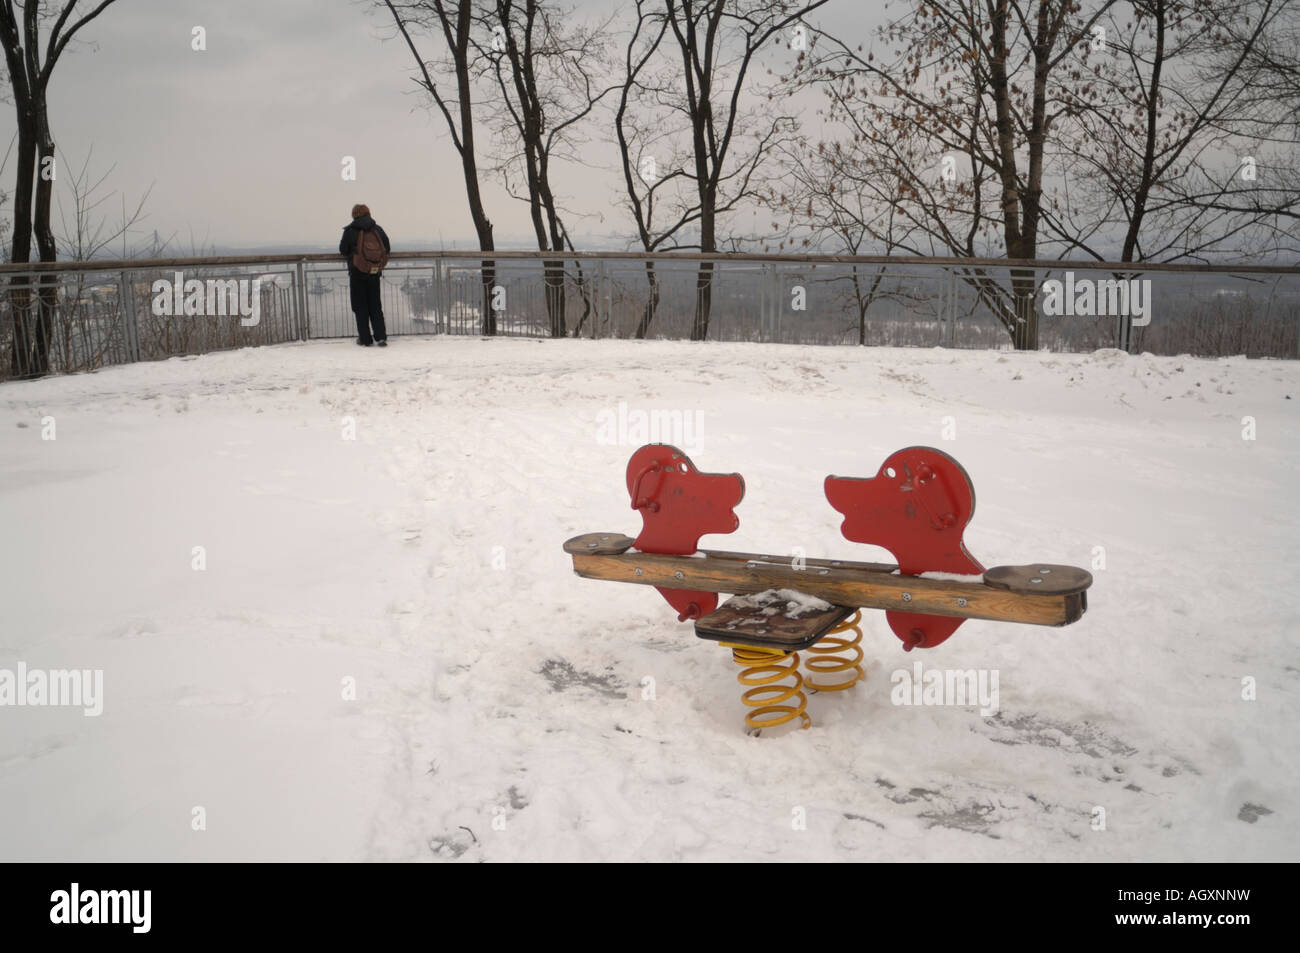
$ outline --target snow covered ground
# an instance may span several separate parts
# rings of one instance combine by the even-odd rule
[[[384,351],[331,341],[216,354],[0,387],[0,668],[103,670],[102,715],[65,707],[0,707],[0,859],[808,859],[1295,860],[1300,853],[1300,592],[1300,365],[1177,358],[672,343],[403,338]],[[986,566],[1044,560],[1097,568],[1087,615],[1063,629],[969,621],[942,647],[906,655],[878,612],[865,613],[868,679],[845,697],[812,696],[813,729],[757,739],[745,736],[734,664],[718,645],[696,639],[652,589],[578,579],[560,545],[578,532],[639,530],[622,481],[639,411],[681,411],[683,447],[703,470],[745,475],[738,532],[704,539],[713,548],[872,560],[884,552],[846,542],[821,487],[826,474],[872,476],[888,452],[914,443],[942,447],[969,469],[979,501],[966,544]],[[891,672],[927,667],[997,671],[1000,707],[892,705]]]

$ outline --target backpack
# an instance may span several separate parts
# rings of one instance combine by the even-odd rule
[[[351,260],[352,266],[364,274],[378,274],[386,266],[389,255],[377,231],[373,229],[358,229],[358,234],[356,250]]]

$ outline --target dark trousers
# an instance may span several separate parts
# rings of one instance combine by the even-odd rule
[[[386,330],[380,295],[381,281],[380,275],[369,275],[354,272],[350,274],[350,289],[351,307],[355,315],[359,341],[368,344],[375,340],[386,340]]]

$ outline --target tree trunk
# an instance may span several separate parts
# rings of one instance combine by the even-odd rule
[[[467,152],[464,158],[465,175],[471,213],[479,241],[480,251],[494,251],[493,227],[484,210],[479,192],[474,160],[472,152]],[[493,309],[493,290],[497,284],[495,261],[491,259],[482,259],[481,264],[481,275],[483,294],[483,336],[493,336],[497,334],[497,322],[496,313]]]
[[[588,284],[580,260],[575,260],[576,281],[577,289],[583,302],[583,309],[574,327],[572,336],[576,338],[581,336],[584,327],[588,318],[592,316],[593,308],[593,302],[588,289]]]
[[[34,230],[41,261],[56,261],[57,251],[50,223],[53,177],[38,178],[37,157],[54,159],[54,143],[50,134],[46,105],[47,83],[62,51],[76,34],[116,0],[103,0],[78,19],[71,19],[77,0],[68,0],[63,5],[28,0],[22,7],[21,27],[11,0],[0,3],[0,37],[16,110],[18,146],[11,262],[28,263]],[[10,279],[10,300],[13,313],[13,343],[10,360],[14,376],[40,376],[48,371],[50,342],[57,299],[58,277],[49,273],[35,282],[18,274]],[[32,315],[32,284],[39,288],[39,313]],[[41,43],[40,27],[51,20],[53,25],[45,44]],[[40,55],[44,44],[47,59],[42,65]]]
[[[1036,306],[1036,298],[1037,284],[1034,269],[1012,269],[1012,278],[1014,321],[1012,332],[1013,347],[1017,350],[1037,350],[1039,346],[1038,321]]]
[[[37,108],[38,136],[38,159],[33,224],[40,262],[53,262],[57,260],[57,247],[50,222],[53,190],[56,172],[55,157],[55,145],[50,135],[44,101]],[[38,298],[35,324],[30,330],[30,348],[27,373],[29,377],[43,376],[49,372],[49,348],[56,316],[58,276],[51,273],[41,275],[38,282]]]
[[[496,313],[493,307],[494,289],[496,285],[496,274],[495,261],[491,259],[483,259],[480,264],[481,272],[482,306],[482,335],[487,336],[496,336],[498,328],[497,324]]]
[[[696,341],[706,340],[708,335],[711,309],[712,284],[714,264],[707,261],[700,264],[697,274],[697,283],[695,312],[691,335],[691,340]]]
[[[546,309],[548,314],[550,335],[559,339],[567,335],[565,311],[564,260],[544,260]]]
[[[645,263],[646,275],[649,286],[649,293],[642,315],[635,332],[636,339],[645,339],[656,314],[660,299],[660,285],[653,261],[647,259]]]
[[[563,259],[545,261],[546,297],[551,337],[563,338],[567,335],[565,274]],[[550,249],[563,252],[564,245],[563,232],[555,200],[549,185],[549,175],[547,158],[544,152],[540,155],[538,183],[539,197],[546,214],[550,232]]]
[[[472,219],[478,239],[480,251],[494,251],[493,225],[487,216],[482,200],[477,176],[476,159],[473,144],[473,134],[472,117],[462,113],[462,140],[464,147],[461,152],[463,173],[466,185],[467,197]],[[483,294],[482,335],[493,336],[497,334],[497,320],[493,305],[493,290],[497,284],[495,260],[485,258],[481,263],[481,275]],[[464,87],[468,93],[468,76]]]
[[[14,205],[14,219],[11,258],[12,263],[27,263],[30,258],[32,229],[32,196],[36,162],[36,142],[34,117],[29,108],[19,110],[20,121]],[[13,327],[13,338],[10,356],[10,370],[13,377],[25,377],[29,372],[30,341],[34,323],[31,314],[32,291],[29,276],[16,274],[11,277],[9,293]]]
[[[700,263],[697,273],[697,283],[695,312],[691,336],[691,340],[707,340],[710,321],[714,263],[708,260]],[[710,190],[704,197],[700,218],[701,238],[700,243],[702,252],[716,252],[714,204],[716,200],[716,193]]]
[[[494,251],[493,226],[485,212],[478,181],[472,110],[472,88],[469,63],[470,31],[472,27],[471,4],[464,0],[458,5],[454,37],[451,24],[444,10],[439,7],[438,14],[451,48],[456,70],[458,109],[460,124],[460,152],[469,208],[481,251]],[[485,259],[481,262],[481,275],[483,292],[483,335],[494,336],[497,332],[496,314],[492,307],[496,275],[495,260]],[[426,73],[426,82],[432,93],[432,83]],[[450,115],[443,106],[444,115],[450,123]]]
[[[854,298],[858,311],[858,346],[865,346],[865,332],[866,328],[865,317],[867,309],[862,297],[858,274],[858,267],[854,265],[851,271],[851,279],[854,292]]]

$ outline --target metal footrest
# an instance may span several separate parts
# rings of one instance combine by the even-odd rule
[[[714,611],[695,621],[695,633],[699,638],[791,652],[803,650],[816,643],[832,629],[854,613],[854,608],[829,604],[812,596],[794,590],[781,589],[731,597]]]

